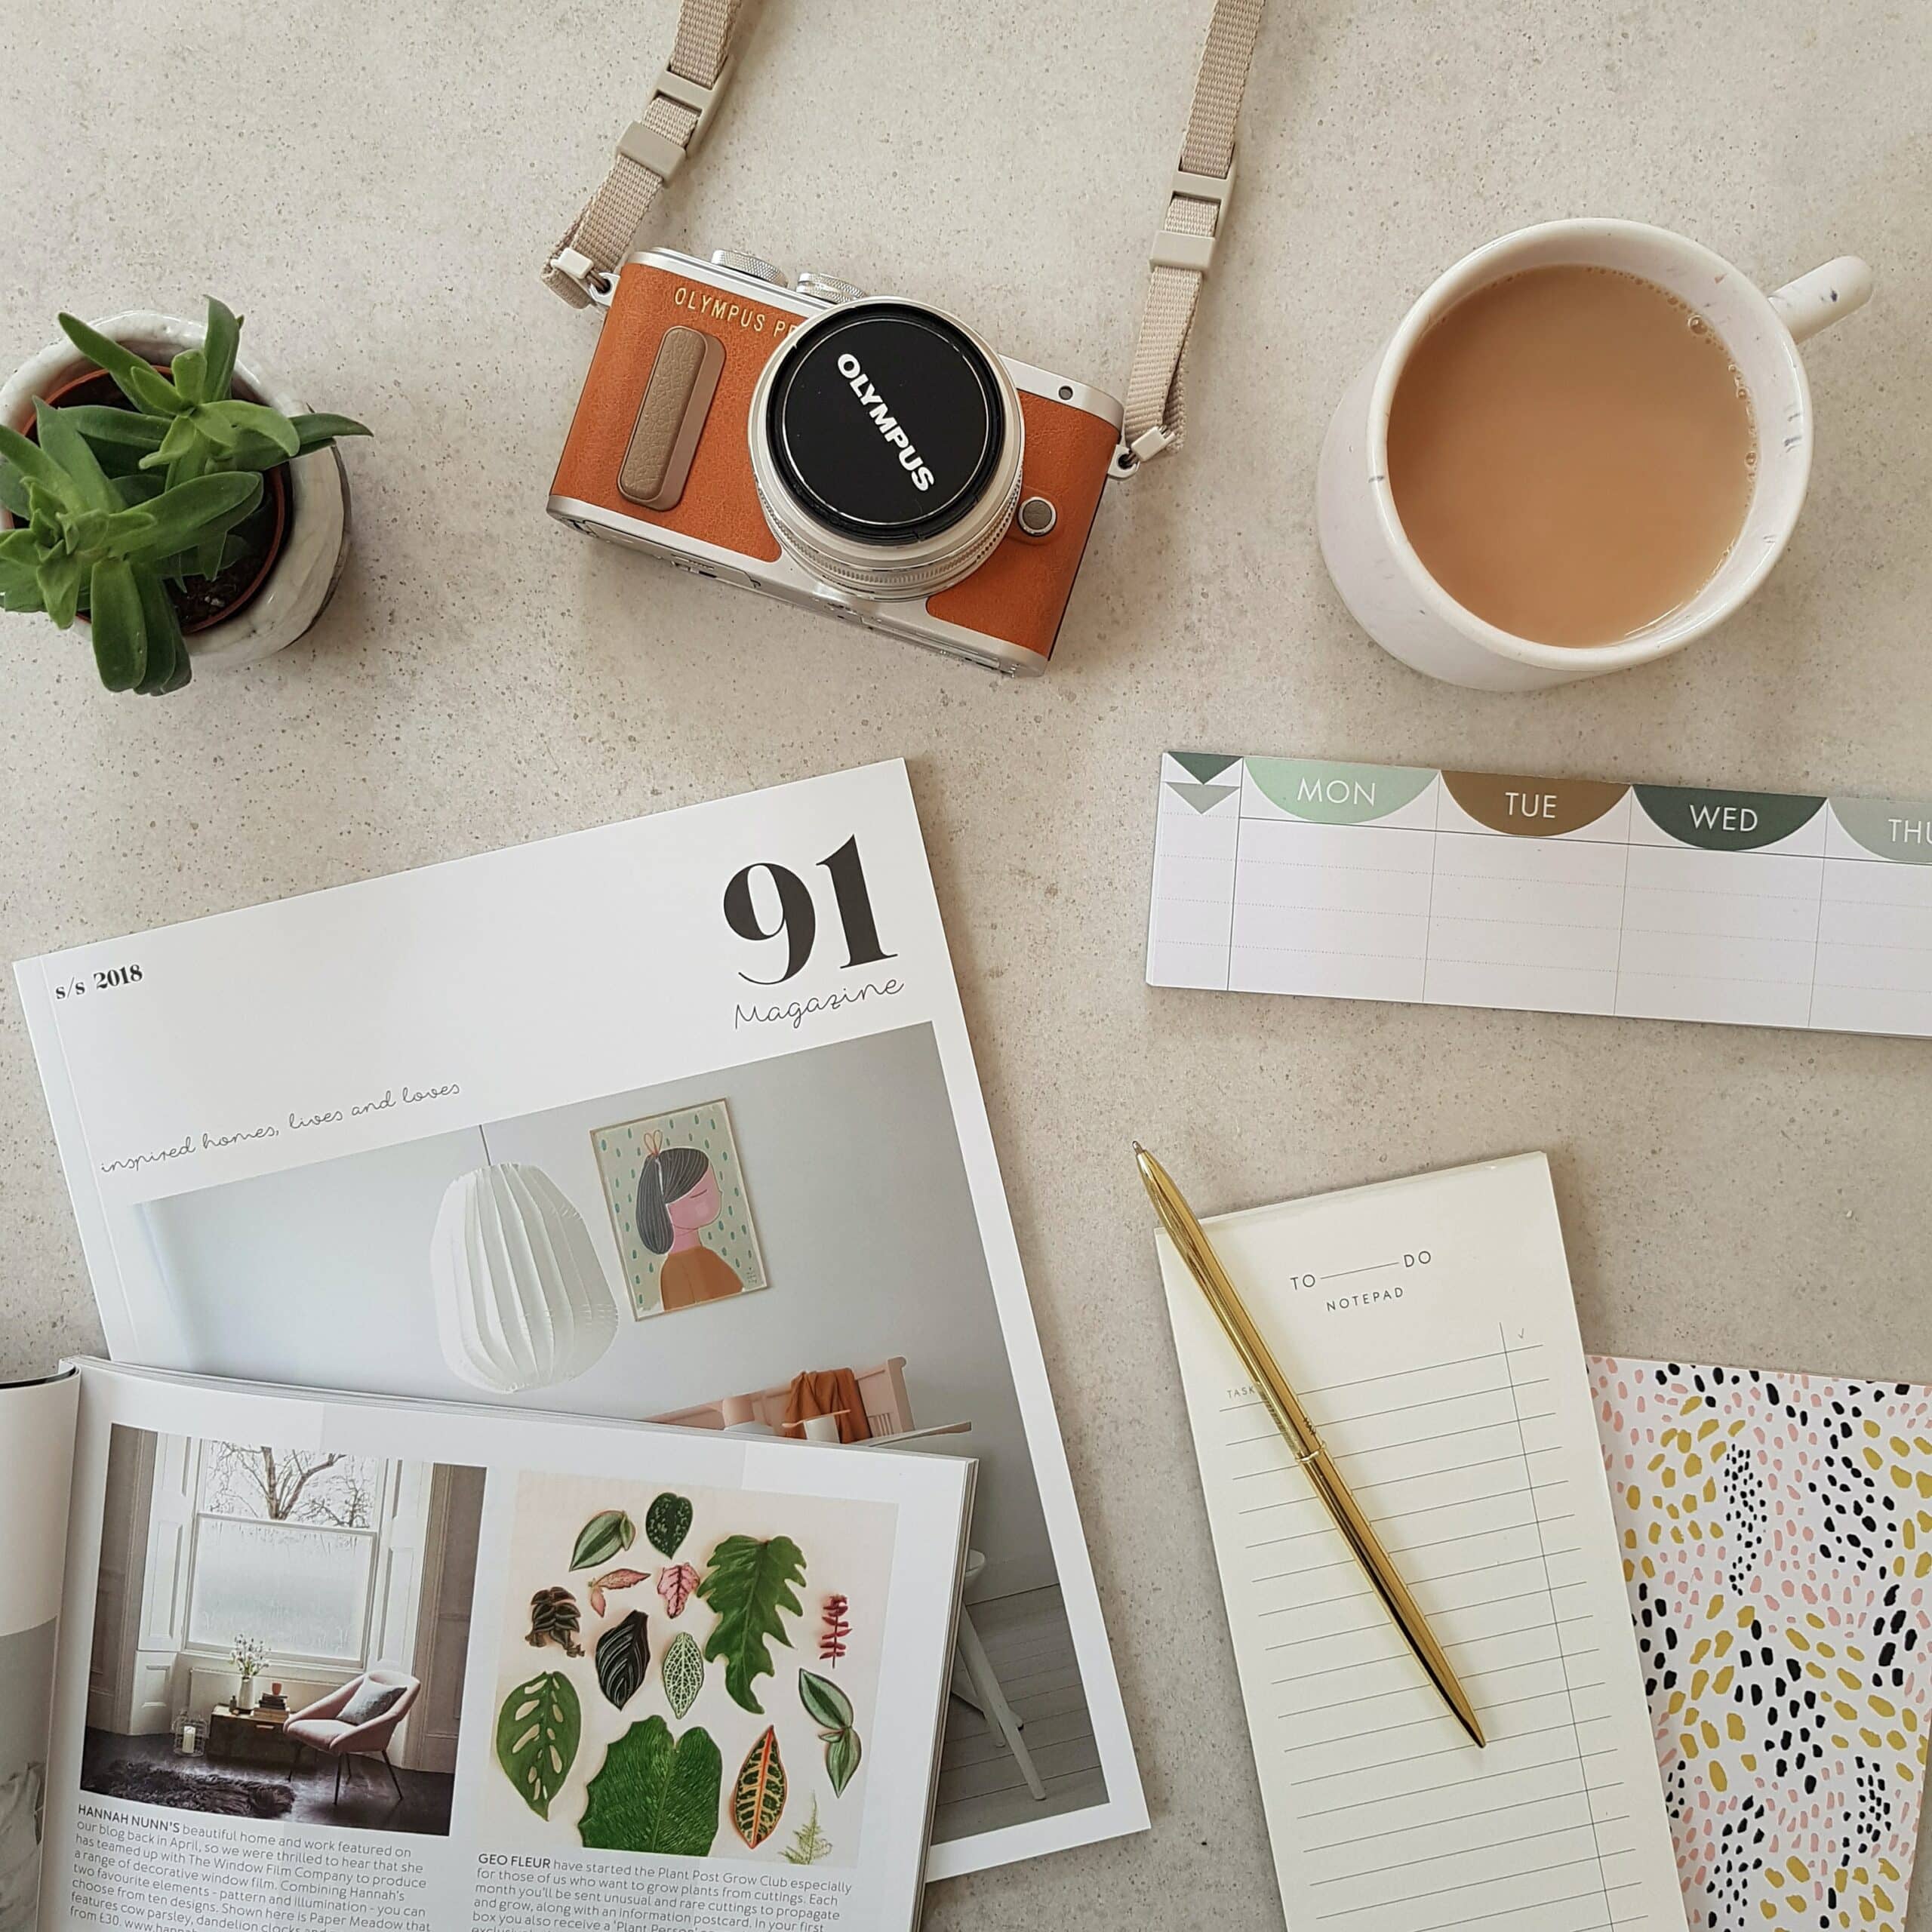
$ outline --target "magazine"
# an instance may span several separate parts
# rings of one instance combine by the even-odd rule
[[[974,1471],[971,1461],[490,1408],[301,1392],[84,1361],[59,1380],[0,1392],[0,1543],[8,1552],[0,1627],[0,1927],[10,1932],[78,1925],[163,1932],[380,1925],[445,1932],[520,1927],[909,1927],[916,1923]]]
[[[17,975],[110,1352],[117,1360],[248,1380],[873,1441],[903,1436],[979,1463],[957,1693],[949,1700],[928,1875],[938,1878],[1146,1827],[1140,1784],[906,770],[894,761],[361,882],[26,961]]]

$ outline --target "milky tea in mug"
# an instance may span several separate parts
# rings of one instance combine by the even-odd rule
[[[1388,483],[1403,532],[1429,574],[1463,608],[1503,631],[1548,645],[1590,648],[1626,638],[1690,601],[1711,579],[1733,547],[1749,511],[1757,460],[1756,433],[1746,383],[1722,340],[1705,319],[1654,283],[1620,269],[1560,264],[1530,267],[1478,288],[1443,314],[1417,342],[1395,389],[1388,418]]]

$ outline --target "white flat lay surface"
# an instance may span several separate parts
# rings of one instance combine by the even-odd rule
[[[8,958],[891,755],[908,758],[1155,1821],[1148,1835],[939,1887],[931,1926],[1111,1927],[1184,1901],[1188,1922],[1269,1927],[1278,1909],[1132,1137],[1147,1141],[1204,1213],[1529,1148],[1549,1152],[1586,1347],[1615,1353],[1932,1380],[1932,1044],[1624,1020],[1150,989],[1143,983],[1157,754],[1170,746],[1909,799],[1932,793],[1924,611],[1932,595],[1932,371],[1923,349],[1932,285],[1932,39],[1912,8],[1730,0],[1691,10],[1603,4],[1282,5],[1265,31],[1243,133],[1241,186],[1195,339],[1185,448],[1105,500],[1051,672],[1013,685],[651,565],[551,523],[542,503],[597,325],[545,294],[536,275],[669,50],[667,2],[311,9],[86,8],[57,0],[11,23],[0,85],[0,364],[39,349],[57,310],[197,309],[211,290],[246,315],[244,345],[318,408],[359,415],[378,435],[348,447],[355,545],[335,603],[300,645],[158,702],[100,693],[78,638],[0,618],[0,937]],[[1337,398],[1423,287],[1469,248],[1522,223],[1583,212],[1629,215],[1693,235],[1770,286],[1845,251],[1873,264],[1873,302],[1807,347],[1817,429],[1812,496],[1783,562],[1738,620],[1667,663],[1531,696],[1481,695],[1426,682],[1367,641],[1328,585],[1312,528],[1315,457]],[[706,148],[664,199],[654,238],[699,251],[729,245],[938,302],[1027,361],[1108,386],[1122,380],[1204,8],[768,1]],[[0,1005],[0,1374],[32,1371],[100,1339],[18,1008]]]

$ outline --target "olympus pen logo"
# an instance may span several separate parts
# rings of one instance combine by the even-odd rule
[[[839,355],[836,366],[884,439],[897,447],[899,464],[907,473],[915,488],[922,493],[930,488],[934,479],[931,470],[924,464],[915,448],[866,374],[857,358],[848,352]]]

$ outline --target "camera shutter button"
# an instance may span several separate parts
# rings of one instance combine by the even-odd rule
[[[1024,497],[1017,507],[1015,521],[1017,531],[1022,537],[1035,540],[1042,540],[1051,534],[1057,522],[1057,510],[1051,500],[1041,495],[1034,494]]]

